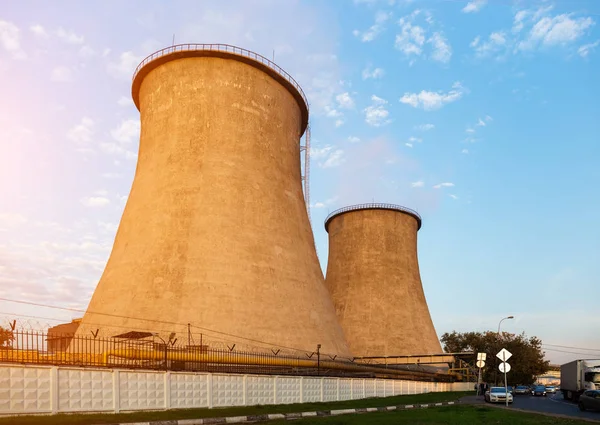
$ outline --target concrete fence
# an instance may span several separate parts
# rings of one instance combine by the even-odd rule
[[[102,412],[111,413],[152,410],[281,404],[335,401],[420,393],[470,390],[473,384],[467,383],[443,383],[412,381],[372,379],[221,374],[62,367],[10,365],[2,364],[0,368],[0,415],[64,413],[69,412]]]

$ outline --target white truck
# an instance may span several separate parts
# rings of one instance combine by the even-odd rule
[[[596,389],[600,390],[600,359],[585,359],[573,361],[560,366],[561,378],[560,388],[565,400],[570,400],[577,401],[582,393],[587,390],[592,390]]]

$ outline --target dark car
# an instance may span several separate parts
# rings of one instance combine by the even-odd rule
[[[521,395],[530,394],[531,392],[530,388],[528,386],[520,385],[516,387],[513,392],[514,395]]]
[[[587,390],[580,396],[578,404],[580,410],[584,411],[589,409],[592,410],[600,410],[600,390]]]
[[[546,396],[546,387],[542,385],[538,385],[537,387],[536,385],[532,391],[532,395],[537,396]]]

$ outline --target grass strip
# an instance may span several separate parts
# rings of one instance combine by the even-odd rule
[[[399,405],[414,404],[418,403],[422,404],[456,400],[463,396],[472,394],[472,392],[440,392],[415,395],[408,395],[380,398],[374,398],[333,402],[278,405],[267,405],[243,407],[188,409],[181,409],[165,411],[154,411],[114,414],[60,414],[49,416],[21,416],[0,418],[0,425],[92,425],[176,420],[181,419],[193,419],[213,417],[226,417],[301,412],[374,407],[381,407]]]
[[[301,425],[395,425],[404,423],[414,425],[480,425],[484,424],[505,425],[590,425],[590,422],[576,419],[565,419],[530,413],[524,413],[484,406],[464,405],[441,407],[412,410],[399,410],[387,412],[377,412],[373,413],[322,417],[293,420],[293,424]],[[289,425],[290,421],[282,420],[275,420],[264,423],[270,425]]]

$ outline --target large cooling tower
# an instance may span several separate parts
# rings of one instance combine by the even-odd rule
[[[329,252],[326,283],[333,299],[338,317],[352,353],[356,356],[383,356],[429,354],[441,353],[442,349],[431,319],[421,283],[417,254],[417,233],[421,226],[421,218],[416,212],[399,206],[384,204],[367,204],[347,207],[334,212],[327,217],[325,227],[329,235]]]
[[[187,341],[187,322],[194,333],[204,332],[205,341],[217,338],[247,346],[277,345],[312,352],[320,343],[322,353],[350,356],[320,269],[301,185],[300,139],[308,124],[308,106],[302,90],[290,76],[270,61],[251,52],[225,45],[182,45],[159,51],[142,62],[133,79],[132,96],[142,118],[138,162],[131,190],[116,236],[112,252],[77,334],[89,335],[99,329],[100,335],[111,336],[133,330],[160,332],[163,338],[175,331],[180,342]]]

